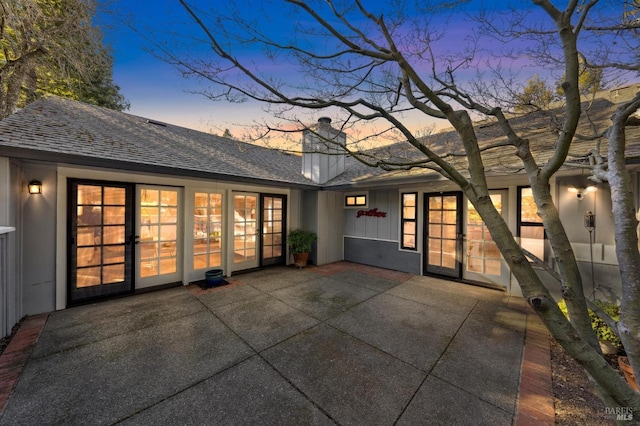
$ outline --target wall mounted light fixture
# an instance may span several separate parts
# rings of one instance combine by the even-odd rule
[[[568,187],[568,191],[571,193],[575,193],[577,197],[578,201],[583,199],[585,194],[597,191],[597,187],[592,185],[585,188]]]
[[[28,190],[29,194],[41,194],[42,192],[42,182],[37,180],[33,180],[28,183]]]

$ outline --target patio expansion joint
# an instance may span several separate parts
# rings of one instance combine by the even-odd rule
[[[503,408],[485,399],[466,390],[447,380],[432,373],[435,368],[438,364],[464,325],[470,318],[471,314],[476,306],[480,303],[476,299],[476,303],[472,306],[462,322],[456,330],[438,358],[428,370],[421,370],[427,373],[425,377],[417,387],[414,393],[400,412],[394,423],[395,425],[404,414],[406,410],[415,398],[417,394],[429,377],[430,376],[436,377],[436,378],[465,393],[472,395],[486,403],[491,405],[510,415],[514,415]]]
[[[288,378],[277,369],[268,359],[263,356],[263,353],[274,347],[283,343],[323,323],[321,320],[321,322],[298,332],[291,336],[268,347],[260,350],[255,348],[206,305],[198,298],[196,299],[216,318],[239,339],[253,351],[254,353],[250,355],[238,362],[208,377],[201,380],[189,387],[190,388],[242,363],[251,358],[257,356],[306,400],[336,424],[338,423],[325,409],[318,404]],[[188,389],[186,388],[177,393],[183,392]],[[267,292],[263,294],[269,295]]]

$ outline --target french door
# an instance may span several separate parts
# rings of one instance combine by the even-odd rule
[[[269,195],[261,194],[261,227],[262,231],[261,240],[261,266],[265,266],[286,263],[285,237],[284,234],[286,226],[285,214],[286,212],[286,196],[282,195]]]
[[[462,193],[439,193],[425,194],[425,237],[424,241],[425,247],[425,272],[455,278],[462,278],[462,245],[464,237],[462,233]]]
[[[233,198],[234,213],[233,226],[234,231],[233,250],[233,270],[242,270],[278,264],[284,264],[286,260],[285,240],[286,220],[286,195],[243,193],[234,193]]]
[[[179,258],[182,240],[178,238],[180,229],[180,206],[181,192],[180,188],[145,185],[138,185],[136,189],[136,218],[135,253],[137,261],[135,289],[177,282],[181,281],[181,274]]]
[[[133,233],[133,185],[123,183],[70,180],[68,196],[69,202],[68,252],[69,272],[68,299],[70,304],[85,300],[127,293],[133,291],[132,268],[133,270],[131,237]]]

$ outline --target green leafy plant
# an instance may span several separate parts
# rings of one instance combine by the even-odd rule
[[[591,325],[594,330],[599,341],[608,341],[619,349],[622,345],[618,336],[596,313],[589,309],[588,313],[591,321]],[[608,301],[596,300],[595,303],[598,307],[608,314],[613,320],[618,321],[620,320],[620,306],[612,301]],[[569,317],[565,301],[561,300],[558,304],[561,311],[569,318]]]
[[[308,231],[301,229],[295,229],[290,231],[287,237],[287,244],[292,254],[309,253],[311,252],[314,243],[317,239],[317,234],[314,232]]]

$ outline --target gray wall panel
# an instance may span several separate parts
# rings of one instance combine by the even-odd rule
[[[398,250],[398,243],[391,241],[383,241],[348,237],[344,237],[344,259],[348,261],[416,274],[420,275],[420,253],[407,252]]]

